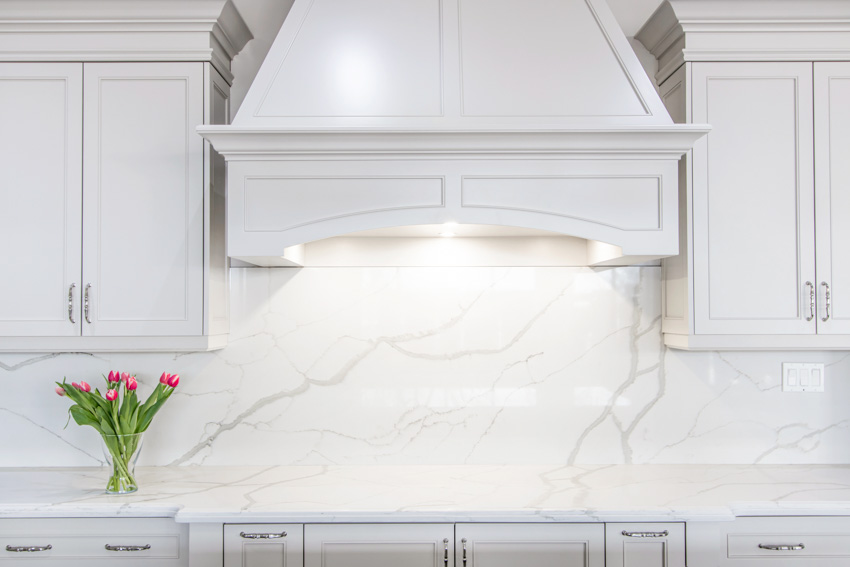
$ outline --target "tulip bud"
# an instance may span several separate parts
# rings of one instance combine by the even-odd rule
[[[164,372],[163,372],[160,378],[160,383],[163,384],[167,384],[167,383],[169,376],[170,375]]]
[[[137,388],[137,381],[135,377],[131,376],[127,378],[126,382],[126,386],[127,390],[136,390]]]
[[[109,373],[107,378],[109,382],[114,382],[119,380],[117,372],[111,370]]]
[[[79,384],[79,387],[82,391],[86,392],[90,392],[91,390],[91,386],[87,383],[83,381]]]
[[[180,376],[175,374],[176,375],[170,375],[167,381],[167,385],[173,388],[174,388],[178,387]]]
[[[120,376],[120,381],[125,383],[130,376],[129,373],[123,372]]]
[[[116,400],[118,396],[118,392],[115,390],[111,389],[106,392],[105,397],[108,401],[112,401]]]
[[[72,381],[72,386],[75,388],[82,390],[82,388],[79,383],[73,382]]]
[[[59,386],[58,385],[55,389],[56,393],[60,396],[65,396],[65,391],[63,387]]]

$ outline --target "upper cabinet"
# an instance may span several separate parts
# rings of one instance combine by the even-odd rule
[[[229,2],[204,0],[185,12],[164,15],[176,19],[167,34],[162,24],[143,23],[154,3],[142,1],[121,15],[105,4],[89,30],[61,36],[75,25],[57,26],[42,53],[21,50],[20,61],[0,63],[0,150],[0,258],[4,271],[0,291],[0,351],[203,350],[225,346],[228,332],[227,267],[224,232],[224,162],[194,130],[200,125],[228,123],[229,60],[250,36]],[[212,11],[222,20],[208,25],[207,50],[188,54],[188,38],[199,35],[193,28]],[[228,28],[235,43],[210,49],[215,33]],[[133,49],[122,49],[117,35],[100,33],[120,30],[136,40]],[[0,58],[15,58],[9,47],[14,38],[0,33]],[[75,53],[80,36],[88,33],[94,48]],[[168,53],[175,36],[183,36],[182,52]],[[164,51],[155,57],[145,42],[161,41]],[[21,25],[19,43],[27,43],[27,23]],[[148,59],[171,59],[179,57],[186,62],[144,62]],[[40,62],[53,58],[66,61],[72,56],[80,62]],[[48,30],[56,22],[43,22]]]
[[[850,114],[844,102],[850,94],[850,62],[823,62],[818,59],[850,60],[850,49],[823,45],[823,36],[813,32],[832,20],[848,21],[850,7],[814,0],[806,12],[786,1],[769,6],[745,0],[731,12],[704,0],[673,0],[664,3],[637,36],[659,59],[660,96],[676,122],[710,124],[712,129],[680,162],[680,255],[663,261],[662,308],[665,343],[671,347],[693,349],[850,349],[850,315],[844,305],[850,296],[850,261],[847,224],[834,220],[850,211],[850,168],[840,156],[850,151]],[[836,34],[850,40],[850,24],[832,24]]]

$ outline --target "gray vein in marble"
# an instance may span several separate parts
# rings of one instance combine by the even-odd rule
[[[638,423],[648,414],[651,409],[659,400],[659,392],[655,395],[649,404],[639,413],[628,428],[624,429],[621,421],[615,412],[617,402],[624,392],[634,384],[640,376],[659,368],[660,362],[654,366],[639,372],[638,368],[640,364],[640,352],[638,346],[639,338],[647,331],[641,332],[641,324],[643,309],[639,300],[642,291],[643,283],[641,275],[632,295],[632,300],[634,304],[632,322],[629,328],[629,372],[627,378],[612,394],[608,403],[600,414],[579,436],[567,460],[567,464],[575,464],[585,441],[594,430],[601,425],[610,417],[615,425],[621,431],[621,446],[624,462],[628,464],[632,462],[632,451],[629,443],[631,435]],[[660,320],[660,316],[652,320],[648,328],[653,328]]]
[[[9,409],[0,407],[0,412],[4,412],[15,416],[29,423],[46,432],[53,437],[57,438],[65,444],[88,457],[98,464],[103,464],[104,460],[100,459],[69,442],[60,435],[53,431],[36,422],[27,416]]]
[[[520,341],[534,326],[537,321],[541,318],[559,301],[563,298],[573,285],[573,282],[563,288],[559,294],[552,299],[542,308],[535,313],[524,326],[515,333],[513,337],[500,347],[491,349],[468,349],[442,354],[434,355],[426,353],[416,353],[398,346],[396,342],[407,342],[402,340],[391,341],[390,345],[398,351],[412,358],[431,360],[451,361],[470,356],[499,354],[507,351]],[[475,303],[474,301],[456,320],[466,315]]]
[[[837,423],[834,423],[822,428],[813,430],[793,441],[788,443],[778,444],[762,453],[754,460],[754,464],[760,464],[771,454],[777,451],[793,449],[807,453],[813,451],[819,446],[820,442],[818,438],[821,434],[838,427],[846,426],[850,420],[843,420]],[[783,430],[795,427],[803,427],[808,429],[808,424],[799,423],[797,424],[788,424],[780,428],[777,432],[777,438]],[[815,439],[815,444],[808,449],[801,447],[801,443],[810,439]]]
[[[8,365],[0,361],[0,369],[8,371],[13,372],[21,368],[46,360],[58,357],[61,354],[57,353],[52,353],[25,360],[17,364]]]
[[[763,387],[759,380],[755,379],[747,373],[741,370],[737,367],[719,352],[714,352],[715,355],[724,363],[735,371],[738,376],[743,376],[755,386],[760,391],[764,392],[781,388],[781,384],[777,384],[772,386]]]

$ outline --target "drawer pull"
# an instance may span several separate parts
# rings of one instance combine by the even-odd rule
[[[758,544],[758,548],[762,549],[774,551],[797,551],[804,550],[805,548],[804,544],[801,543],[796,545],[784,545],[762,544]]]
[[[443,541],[444,545],[444,567],[448,567],[449,563],[449,539],[445,537]]]
[[[288,536],[286,531],[279,533],[250,533],[240,532],[240,537],[247,539],[275,539],[282,538]]]
[[[52,545],[40,546],[15,546],[7,545],[5,549],[8,552],[38,552],[50,550],[52,549]]]
[[[640,538],[654,538],[667,537],[670,533],[666,530],[659,532],[630,532],[625,530],[621,532],[623,536],[627,537]]]
[[[109,551],[120,552],[131,552],[142,551],[151,549],[151,544],[141,545],[131,545],[127,546],[117,545],[112,545],[106,544],[105,549]]]

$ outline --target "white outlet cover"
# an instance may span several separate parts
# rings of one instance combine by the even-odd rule
[[[782,363],[782,390],[786,392],[824,392],[825,376],[824,363]]]

